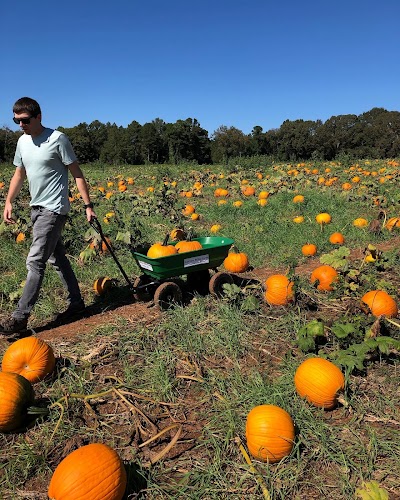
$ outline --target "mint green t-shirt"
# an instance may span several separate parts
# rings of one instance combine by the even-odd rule
[[[31,198],[30,206],[41,206],[51,211],[61,214],[65,214],[70,210],[68,183],[68,166],[77,160],[68,137],[61,132],[46,127],[39,136],[35,137],[25,134],[20,137],[17,144],[14,160],[14,165],[25,169],[28,181]]]

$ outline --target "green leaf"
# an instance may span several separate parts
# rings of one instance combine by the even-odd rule
[[[131,235],[130,231],[125,231],[127,232],[118,232],[115,239],[117,240],[115,241],[122,241],[127,244],[129,245],[131,242]]]
[[[356,499],[359,498],[363,500],[389,500],[389,496],[388,492],[384,489],[380,487],[379,483],[376,481],[372,481],[368,482],[364,482],[361,488],[356,489]]]
[[[332,331],[335,335],[337,338],[342,339],[346,338],[349,334],[356,333],[356,329],[355,328],[352,324],[348,323],[343,324],[339,323],[335,323],[332,327]]]
[[[303,352],[308,352],[315,348],[315,337],[324,337],[324,325],[322,321],[316,319],[311,321],[299,329],[297,333],[297,344]]]
[[[325,254],[320,257],[320,263],[330,265],[336,269],[342,269],[347,267],[348,263],[346,258],[350,255],[350,250],[346,247],[341,247],[334,250],[328,254]]]

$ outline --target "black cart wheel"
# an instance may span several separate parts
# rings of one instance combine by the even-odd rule
[[[223,284],[233,284],[234,282],[233,276],[231,274],[224,272],[218,272],[211,277],[209,284],[209,290],[211,294],[217,297],[222,297],[224,294]]]
[[[145,275],[143,275],[136,278],[135,279],[133,284],[134,290],[133,296],[136,301],[143,302],[147,302],[151,300],[153,295],[152,290],[153,285],[150,285],[151,281],[149,277]]]
[[[165,282],[158,286],[154,294],[154,304],[162,310],[166,310],[182,302],[182,290],[180,286],[175,282]]]

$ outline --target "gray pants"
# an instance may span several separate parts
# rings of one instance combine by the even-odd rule
[[[61,239],[61,234],[65,224],[67,216],[58,214],[41,207],[32,207],[31,218],[33,225],[33,239],[27,259],[26,264],[28,272],[26,282],[20,299],[17,308],[12,315],[15,319],[28,319],[32,309],[38,298],[44,275],[47,261],[51,263],[55,269],[68,293],[68,304],[74,304],[79,303],[82,299],[78,283],[70,263],[66,255],[65,248]]]

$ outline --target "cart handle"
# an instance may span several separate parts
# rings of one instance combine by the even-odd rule
[[[133,285],[131,281],[126,273],[122,267],[109,243],[104,234],[101,225],[99,221],[96,217],[92,217],[89,223],[93,228],[100,236],[102,241],[103,241],[114,260],[121,272],[126,281],[131,288],[133,288]]]

